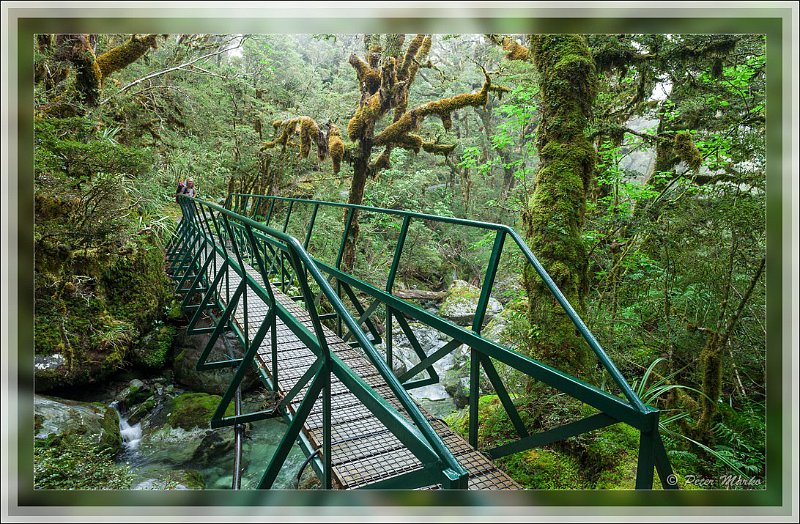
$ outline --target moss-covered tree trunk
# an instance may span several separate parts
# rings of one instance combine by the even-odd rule
[[[362,205],[366,183],[370,172],[369,163],[369,156],[372,148],[371,141],[362,140],[359,144],[361,147],[357,155],[353,160],[353,176],[348,198],[348,204]],[[347,240],[344,247],[341,267],[346,270],[351,271],[354,267],[356,255],[356,243],[359,233],[359,229],[358,210],[354,209]]]
[[[597,90],[595,67],[584,38],[579,35],[537,35],[532,37],[531,55],[540,75],[541,89],[541,120],[537,146],[540,157],[540,165],[535,180],[535,188],[524,215],[524,224],[528,244],[573,306],[580,309],[586,284],[587,259],[581,237],[587,194],[595,161],[595,151],[585,132]],[[532,268],[528,266],[523,277],[529,300],[529,318],[535,334],[532,355],[569,373],[580,374],[587,369],[591,361],[589,350],[577,335],[575,327]]]

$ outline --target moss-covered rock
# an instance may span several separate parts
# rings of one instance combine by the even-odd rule
[[[210,423],[211,417],[216,410],[221,400],[221,396],[202,393],[184,393],[172,399],[168,408],[167,422],[170,426],[187,430],[194,428],[208,428]],[[225,416],[232,416],[234,413],[233,403],[231,403],[225,413]]]
[[[132,379],[129,383],[116,397],[118,409],[125,410],[131,406],[140,402],[149,396],[149,391],[144,382],[138,379]]]
[[[480,289],[461,280],[456,280],[449,289],[446,296],[439,309],[439,314],[461,325],[469,325],[473,320],[477,309],[481,291]],[[501,312],[503,308],[502,304],[491,296],[487,305],[486,316],[486,320],[490,319]]]
[[[128,466],[116,464],[111,450],[98,444],[90,437],[79,435],[66,435],[62,437],[53,436],[43,439],[36,439],[34,443],[34,485],[36,489],[59,489],[63,490],[88,489],[129,489],[133,476]]]
[[[171,348],[176,335],[176,330],[175,326],[167,324],[163,324],[156,327],[144,336],[140,342],[134,349],[132,355],[133,362],[148,369],[161,369],[166,365]]]
[[[127,420],[130,425],[134,425],[142,421],[145,416],[152,412],[156,405],[155,398],[154,396],[150,396],[141,403],[134,406],[130,409],[127,415]]]
[[[85,250],[71,251],[68,257],[59,261],[51,260],[59,252],[37,249],[34,340],[38,365],[35,369],[35,388],[39,393],[57,388],[75,387],[102,381],[125,366],[131,359],[132,350],[145,332],[151,331],[153,323],[161,314],[170,290],[163,268],[163,257],[159,247],[144,238],[133,238],[125,249],[115,252],[104,250]],[[157,340],[158,350],[166,346],[169,332],[165,329]]]
[[[103,405],[35,395],[34,402],[35,438],[39,440],[50,439],[60,439],[68,437],[82,437],[92,444],[113,454],[119,451],[122,445],[122,439],[119,426],[119,417],[114,409]]]

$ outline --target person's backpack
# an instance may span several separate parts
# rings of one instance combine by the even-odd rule
[[[178,200],[178,195],[183,194],[185,191],[185,182],[181,180],[178,184],[175,199],[177,204]]]

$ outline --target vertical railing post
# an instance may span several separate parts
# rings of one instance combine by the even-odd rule
[[[336,264],[335,265],[336,269],[340,269],[345,247],[352,222],[354,213],[354,208],[349,208],[341,241],[339,250],[337,256]],[[353,269],[349,268],[351,270]]]
[[[473,320],[472,329],[476,334],[480,334],[494,282],[505,237],[505,231],[499,230],[496,235],[476,310]],[[479,357],[478,353],[474,348],[470,348],[470,383],[469,406],[469,443],[476,450],[478,445],[478,405],[480,390],[480,376]]]
[[[260,251],[257,246],[257,242],[251,226],[245,224],[245,229],[249,239],[250,243],[253,247],[253,251],[263,282],[264,287],[268,294],[270,302],[269,306],[268,317],[264,320],[270,322],[271,348],[271,365],[273,389],[276,394],[279,390],[277,340],[277,307],[275,298],[263,258]]]
[[[270,200],[270,205],[269,207],[267,216],[264,222],[266,226],[269,226],[269,222],[270,222],[274,207],[275,203],[275,199],[274,198]]]
[[[385,288],[388,293],[393,294],[393,286],[407,235],[410,223],[410,216],[405,214],[399,234]],[[390,307],[386,304],[386,361],[390,368],[393,369],[393,343],[392,339],[393,321],[393,314]]]
[[[308,249],[308,245],[310,241],[312,234],[313,229],[318,211],[319,207],[319,203],[315,203],[313,207],[311,216],[306,236],[303,245],[304,249]]]
[[[282,230],[286,234],[287,230],[291,215],[293,208],[294,201],[290,201],[287,210],[286,219],[285,217],[284,224]]]
[[[637,467],[635,488],[638,490],[646,489],[648,490],[652,489],[654,477],[655,455],[659,416],[659,411],[651,411],[645,415],[646,425],[640,429],[640,440]]]

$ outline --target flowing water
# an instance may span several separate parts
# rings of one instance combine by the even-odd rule
[[[213,432],[207,429],[195,428],[188,431],[155,424],[152,417],[131,425],[122,413],[119,420],[124,449],[118,454],[118,461],[128,465],[134,475],[133,486],[137,489],[188,489],[203,486],[207,489],[231,489],[234,457],[233,440],[233,428],[222,428]],[[241,489],[255,489],[287,429],[286,423],[281,419],[267,419],[249,424],[243,443]],[[409,391],[415,400],[435,416],[443,418],[456,410],[455,402],[441,384],[433,384]],[[273,487],[280,489],[294,489],[298,486],[296,478],[306,458],[299,447],[294,445]],[[436,336],[435,331],[414,325],[414,329],[426,353],[433,352],[445,343]],[[418,361],[402,335],[396,339],[397,358],[403,358],[409,367]],[[258,393],[243,395],[242,412],[258,411],[263,404]],[[455,364],[454,358],[448,357],[436,363],[435,368],[441,376]],[[307,466],[304,479],[314,475]],[[117,400],[110,405],[117,410]]]
[[[198,428],[188,431],[177,428],[158,433],[160,438],[142,446],[142,422],[132,425],[120,415],[120,430],[123,440],[123,449],[118,456],[118,461],[129,466],[134,476],[133,489],[188,489],[188,480],[193,474],[195,482],[199,474],[202,479],[206,489],[232,489],[234,450],[230,449],[224,452],[198,458],[188,454],[196,447],[197,442],[208,435],[208,430]],[[255,489],[270,460],[287,429],[287,425],[279,418],[252,423],[243,443],[242,463],[243,467],[241,489]],[[290,452],[273,488],[280,489],[295,489],[297,474],[305,458],[301,450],[295,445]],[[217,431],[232,437],[234,428],[224,428]],[[116,403],[112,403],[112,407],[116,408]]]

